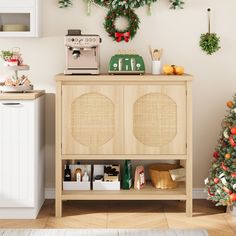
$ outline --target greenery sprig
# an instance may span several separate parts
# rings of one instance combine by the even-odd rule
[[[170,0],[170,9],[183,9],[184,8],[183,5],[184,5],[184,1],[180,0]]]
[[[211,33],[211,9],[209,8],[207,9],[208,13],[208,33],[202,34],[201,33],[199,45],[203,51],[210,55],[214,53],[220,49],[220,37],[218,37],[216,33]]]
[[[67,8],[72,6],[73,5],[72,0],[58,0],[58,4],[59,8]]]
[[[220,37],[217,36],[216,33],[208,33],[204,34],[202,34],[201,33],[200,42],[199,44],[203,51],[204,51],[209,55],[213,54],[221,48],[220,45]]]

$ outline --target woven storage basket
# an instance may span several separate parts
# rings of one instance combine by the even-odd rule
[[[159,164],[154,164],[150,166],[149,165],[148,171],[149,169],[149,174],[151,178],[152,185],[156,188],[161,189],[173,189],[177,187],[178,183],[178,182],[173,181],[170,175],[169,170],[175,169],[179,168],[179,165],[177,164],[157,163]]]

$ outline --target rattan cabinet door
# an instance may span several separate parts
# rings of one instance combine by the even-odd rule
[[[125,86],[124,90],[125,118],[125,154],[186,154],[186,89],[184,84],[182,85],[155,85]]]
[[[114,86],[104,85],[100,86],[72,85],[63,85],[62,88],[62,154],[121,154],[123,151],[123,127],[123,86]]]

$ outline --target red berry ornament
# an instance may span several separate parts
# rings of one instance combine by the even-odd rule
[[[236,201],[236,193],[232,193],[230,196],[231,201],[234,202]]]
[[[213,155],[214,158],[218,158],[219,157],[219,153],[218,152],[214,152]]]
[[[219,183],[219,179],[218,178],[214,178],[214,182],[215,184]]]

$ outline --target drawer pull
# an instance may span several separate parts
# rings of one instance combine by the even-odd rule
[[[2,105],[7,106],[17,107],[21,107],[24,106],[20,103],[17,103],[11,102],[9,103],[2,103]]]

